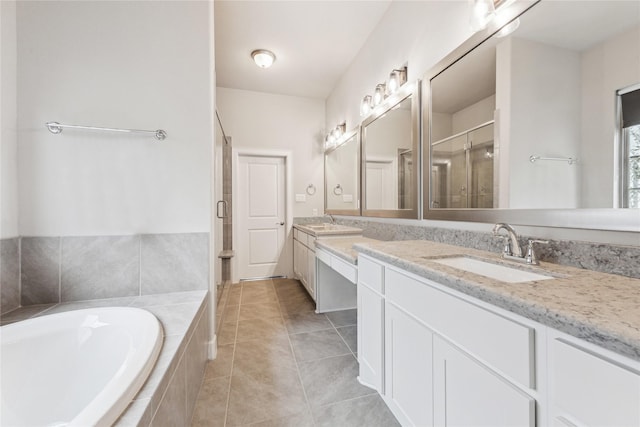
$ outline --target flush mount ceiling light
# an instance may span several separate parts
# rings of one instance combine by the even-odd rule
[[[268,50],[262,49],[258,49],[251,52],[251,56],[258,67],[263,68],[268,68],[274,63],[276,58],[274,53]]]

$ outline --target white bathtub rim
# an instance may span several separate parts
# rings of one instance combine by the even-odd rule
[[[153,339],[153,346],[145,353],[145,357],[140,357],[133,362],[133,369],[127,370],[117,381],[111,381],[66,425],[70,427],[85,427],[89,425],[100,427],[113,425],[124,412],[148,378],[156,363],[163,345],[163,328],[157,317],[143,308],[123,307],[95,307],[45,315],[18,322],[2,327],[5,338],[7,331],[16,327],[23,327],[29,323],[47,321],[54,317],[63,317],[81,315],[81,312],[90,313],[109,311],[129,312],[147,319],[153,326],[157,326],[155,335]],[[124,390],[120,384],[124,381],[128,382],[128,386]],[[95,416],[98,412],[102,416]]]
[[[98,427],[108,427],[113,425],[116,421],[125,411],[135,396],[145,383],[155,366],[163,344],[163,331],[162,326],[158,320],[152,313],[140,308],[124,307],[128,310],[138,310],[153,318],[158,326],[155,343],[146,361],[138,360],[139,369],[130,371],[136,373],[126,389],[118,399],[113,403],[113,399],[95,399],[76,416],[68,425],[68,427],[83,427],[95,422],[94,411],[100,411],[104,414],[95,425]],[[111,382],[100,394],[107,393],[113,393],[112,389],[117,387]],[[122,309],[122,307],[117,307],[117,309]],[[95,309],[86,309],[89,311]]]

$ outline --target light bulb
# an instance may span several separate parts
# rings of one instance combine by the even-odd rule
[[[399,87],[399,77],[398,73],[394,70],[395,71],[392,71],[389,77],[388,88],[389,93],[392,94],[396,92]]]
[[[501,28],[495,35],[495,37],[500,38],[505,37],[511,34],[512,33],[519,27],[520,23],[520,19],[516,17],[516,19]]]
[[[373,105],[376,106],[380,104],[385,98],[385,85],[386,84],[382,83],[376,86],[375,91],[373,97]]]
[[[362,100],[360,110],[360,114],[362,117],[366,116],[371,112],[372,104],[372,98],[370,95],[366,95]]]
[[[495,8],[492,0],[469,0],[471,8],[471,12],[470,23],[471,27],[474,32],[479,31],[485,29],[489,22],[494,18],[495,14]]]

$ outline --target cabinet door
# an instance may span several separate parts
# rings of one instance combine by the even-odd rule
[[[535,400],[506,381],[458,349],[452,346],[435,335],[434,342],[434,419],[436,426],[458,426],[462,427],[485,426],[506,426],[531,427],[535,426]]]
[[[433,333],[423,325],[393,305],[386,302],[385,307],[385,400],[396,417],[402,425],[427,426],[433,426],[433,408],[432,367]]]
[[[567,425],[594,426],[640,426],[640,375],[620,363],[613,362],[594,352],[583,349],[571,342],[555,338],[550,344],[550,396],[552,416],[555,420],[562,420]]]
[[[316,269],[316,261],[315,252],[307,248],[307,288],[311,296],[315,302],[316,289],[315,285],[316,279],[315,275]]]
[[[357,328],[359,372],[359,381],[363,384],[373,388],[382,394],[383,390],[383,324],[384,314],[383,299],[381,295],[361,284],[358,284],[357,291],[357,311],[358,321]]]
[[[302,276],[300,267],[301,259],[301,251],[303,247],[302,243],[298,240],[294,238],[294,257],[293,261],[294,265],[294,273],[296,277],[296,278],[301,279]]]

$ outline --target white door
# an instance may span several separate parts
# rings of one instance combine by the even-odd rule
[[[366,165],[366,180],[365,197],[366,209],[370,210],[385,209],[397,209],[397,192],[393,190],[397,188],[397,180],[393,178],[395,177],[393,161],[373,161],[367,160]]]
[[[261,278],[284,275],[287,263],[280,259],[285,247],[285,159],[281,157],[275,157],[240,155],[239,159],[238,182],[238,195],[233,199],[237,201],[238,229],[235,251],[238,256],[238,271],[240,279]]]

